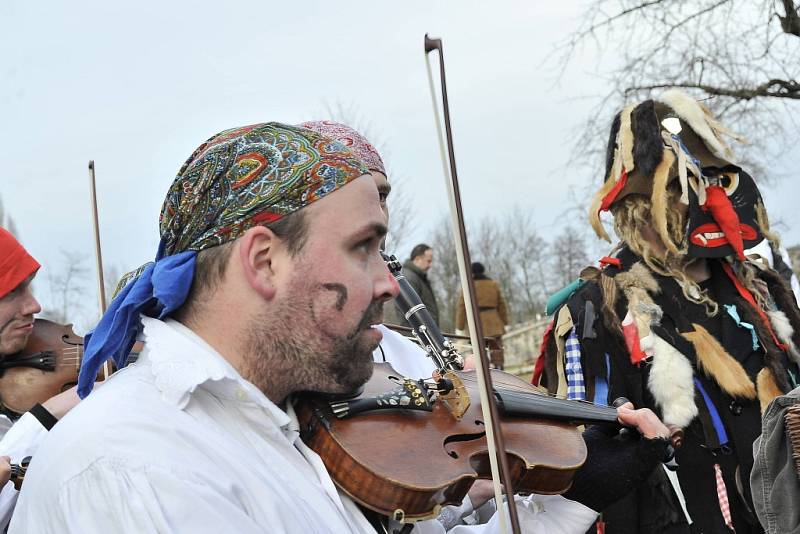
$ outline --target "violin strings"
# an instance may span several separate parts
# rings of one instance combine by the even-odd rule
[[[575,400],[537,391],[529,391],[528,386],[518,385],[509,385],[497,386],[493,388],[499,393],[505,395],[509,398],[513,398],[521,400],[525,400],[533,398],[540,400],[542,404],[548,403],[552,405],[563,405],[563,401],[579,404],[586,408],[599,408],[598,413],[607,413],[608,408],[613,408],[607,405],[600,404],[585,400]],[[464,382],[477,383],[476,378],[465,376],[459,376]]]

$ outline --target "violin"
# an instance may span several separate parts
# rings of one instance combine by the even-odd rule
[[[360,395],[350,399],[333,399],[329,396],[309,397],[296,406],[303,441],[322,457],[327,469],[338,486],[362,506],[401,522],[414,521],[436,517],[442,505],[459,505],[475,480],[491,478],[486,434],[475,371],[448,371],[438,380],[453,388],[448,392],[437,389],[436,380],[415,380],[402,377],[387,363],[378,363]],[[577,424],[601,423],[618,425],[616,408],[549,397],[524,380],[499,370],[493,370],[494,397],[498,405],[514,487],[520,493],[560,494],[568,489],[573,475],[584,463],[587,451]],[[379,441],[367,436],[382,436]]]
[[[21,351],[0,360],[0,411],[16,419],[38,403],[42,403],[54,396],[76,385],[84,351],[83,338],[74,333],[71,324],[63,325],[44,319],[36,318],[26,347]],[[142,344],[137,342],[127,362],[133,362],[142,348]],[[105,379],[102,369],[97,380]]]
[[[5,357],[0,363],[0,410],[14,417],[18,417],[38,403],[42,403],[55,395],[64,391],[77,384],[79,370],[83,354],[83,338],[74,333],[71,325],[61,325],[45,319],[36,318],[34,322],[33,330],[25,348],[18,353]]]

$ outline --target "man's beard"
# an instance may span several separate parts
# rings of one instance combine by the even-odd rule
[[[367,308],[358,324],[348,334],[335,336],[326,332],[314,323],[309,294],[302,300],[289,299],[296,305],[279,305],[277,310],[254,318],[250,323],[248,338],[244,346],[244,351],[242,375],[265,393],[276,392],[279,398],[270,398],[275,402],[281,402],[285,396],[297,391],[307,391],[331,393],[344,393],[355,391],[369,379],[373,371],[372,354],[379,343],[364,338],[363,333],[373,325],[381,322],[383,301],[373,301]]]

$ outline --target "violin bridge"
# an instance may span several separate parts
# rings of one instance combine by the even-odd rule
[[[453,386],[451,391],[445,394],[440,394],[438,400],[443,401],[454,417],[458,420],[462,418],[468,409],[471,403],[468,391],[459,377],[452,371],[448,371],[444,374],[444,378],[451,381]]]

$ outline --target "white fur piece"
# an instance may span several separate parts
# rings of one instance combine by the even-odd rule
[[[670,89],[661,95],[658,100],[665,104],[669,105],[679,116],[683,120],[701,137],[711,151],[718,157],[728,159],[732,157],[732,153],[730,147],[716,135],[714,130],[709,123],[709,119],[713,120],[704,110],[701,104],[689,95],[682,91],[677,89]]]
[[[787,344],[792,344],[792,337],[794,331],[785,313],[779,310],[767,311],[767,313],[776,335],[781,341]]]
[[[663,415],[664,424],[673,424],[685,428],[698,414],[698,409],[694,400],[694,387],[692,367],[687,358],[671,345],[652,332],[654,354],[648,380],[648,387]]]
[[[779,310],[767,311],[768,317],[777,337],[789,347],[788,355],[800,365],[800,352],[797,348],[792,339],[794,331],[785,313]]]

